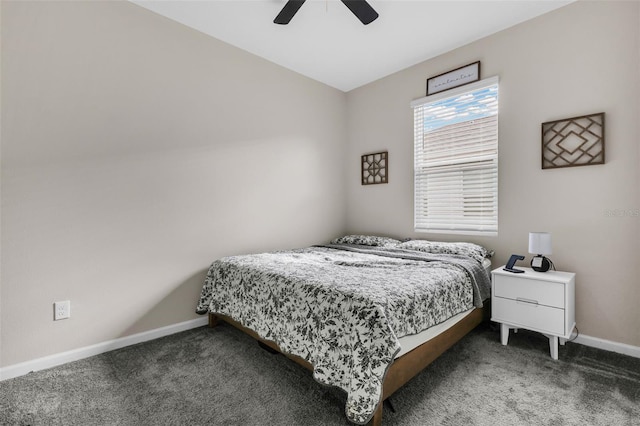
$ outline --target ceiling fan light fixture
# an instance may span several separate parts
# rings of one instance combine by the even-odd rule
[[[276,17],[273,22],[277,24],[284,25],[288,24],[298,11],[303,4],[304,4],[305,0],[289,0],[280,12]]]
[[[366,0],[342,0],[342,2],[365,26],[377,19],[379,15],[368,3]],[[305,1],[306,0],[289,0],[276,17],[273,22],[277,24],[284,25],[288,24],[298,11]]]
[[[342,3],[349,8],[354,15],[365,25],[367,25],[372,22],[380,16],[369,4],[366,0],[342,0]]]

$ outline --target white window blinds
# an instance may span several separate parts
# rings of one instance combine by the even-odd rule
[[[414,101],[411,105],[414,109],[414,230],[420,232],[433,232],[465,234],[497,235],[498,219],[498,77],[493,77]]]

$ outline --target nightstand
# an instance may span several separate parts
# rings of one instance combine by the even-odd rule
[[[505,271],[502,266],[492,271],[491,275],[492,281],[492,320],[501,324],[501,343],[507,346],[510,329],[517,329],[522,328],[542,333],[549,338],[551,358],[558,360],[558,342],[563,345],[570,337],[575,326],[575,273],[553,271],[543,272],[537,272],[529,268],[517,268],[526,271],[522,273],[513,273]]]

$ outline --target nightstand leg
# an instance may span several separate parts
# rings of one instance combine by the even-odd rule
[[[501,324],[501,341],[502,345],[506,345],[508,344],[509,332],[509,328],[506,324],[502,323]]]
[[[550,336],[549,339],[550,348],[550,352],[552,359],[557,360],[558,360],[558,337],[556,336]]]

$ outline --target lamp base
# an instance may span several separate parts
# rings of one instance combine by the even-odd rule
[[[541,255],[540,255],[533,257],[531,261],[531,267],[534,271],[541,272],[547,272],[550,268],[552,264],[552,262],[547,258]]]

